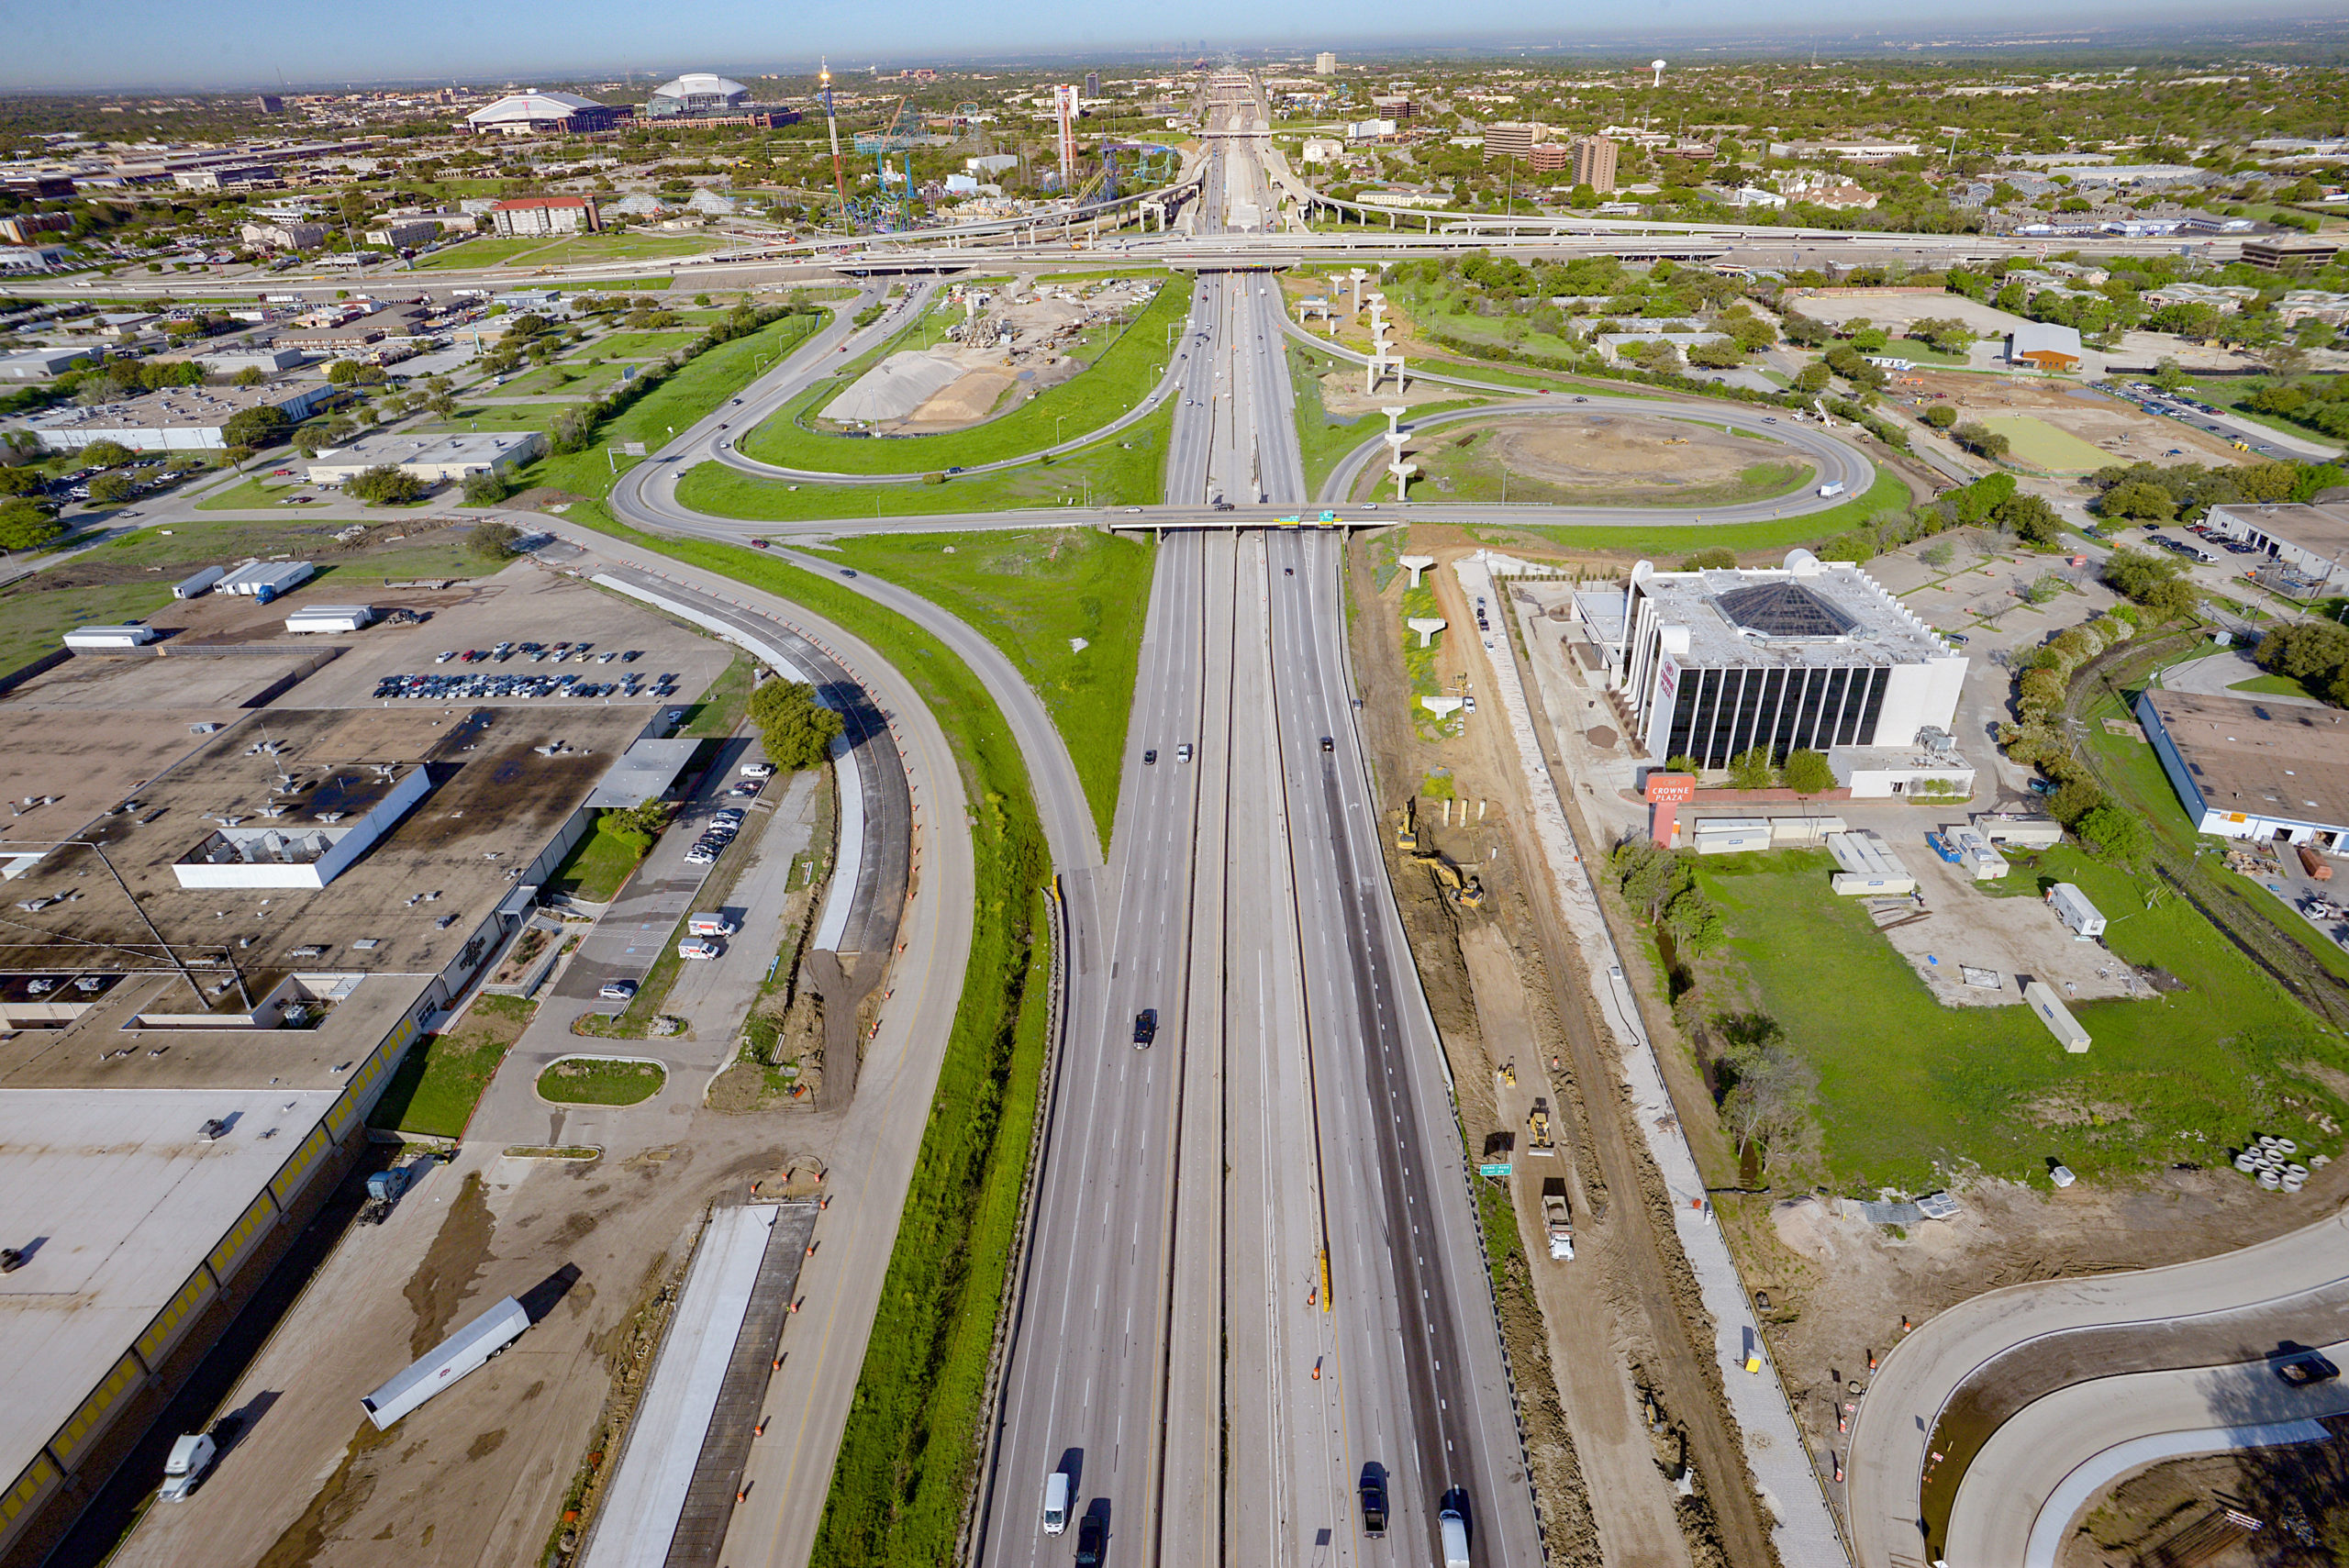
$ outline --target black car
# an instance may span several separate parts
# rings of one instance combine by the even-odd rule
[[[1364,1466],[1358,1488],[1364,1533],[1373,1536],[1383,1534],[1387,1527],[1387,1500],[1384,1473],[1380,1466],[1373,1463]]]
[[[1133,1029],[1132,1040],[1137,1049],[1146,1048],[1152,1044],[1158,1026],[1158,1016],[1155,1008],[1144,1008],[1137,1014]]]
[[[1334,750],[1333,737],[1325,736],[1320,739],[1320,751],[1324,753],[1331,753]]]
[[[1106,1540],[1106,1523],[1098,1514],[1089,1514],[1080,1521],[1074,1560],[1077,1568],[1097,1568],[1102,1562]]]
[[[2277,1375],[2290,1385],[2307,1386],[2336,1378],[2340,1375],[2339,1369],[2324,1356],[2312,1351],[2277,1360],[2274,1364]]]
[[[1154,748],[1145,750],[1142,760],[1145,765],[1155,764],[1158,755],[1157,751]]]

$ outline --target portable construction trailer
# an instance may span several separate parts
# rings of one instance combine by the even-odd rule
[[[210,591],[226,575],[224,568],[214,566],[206,568],[173,586],[174,599],[184,600],[195,598]]]
[[[354,631],[372,624],[376,617],[376,612],[372,606],[312,606],[300,610],[288,617],[284,624],[288,633],[336,633]]]
[[[2076,886],[2069,884],[2058,883],[2051,887],[2046,895],[2046,902],[2065,925],[2075,932],[2076,939],[2085,940],[2099,938],[2104,933],[2107,924],[2106,918]]]
[[[495,1355],[529,1328],[530,1318],[518,1301],[509,1296],[440,1343],[436,1348],[361,1401],[371,1421],[379,1429],[386,1429],[420,1405]]]
[[[1916,892],[1916,879],[1875,833],[1864,829],[1831,835],[1826,845],[1841,869],[1831,881],[1831,891],[1842,895],[1905,895]]]
[[[1979,814],[1971,818],[1971,826],[1989,842],[2017,849],[2039,850],[2056,847],[2062,842],[2063,828],[2054,818],[2045,816],[1995,814]]]
[[[153,628],[139,625],[84,626],[69,631],[63,637],[64,647],[79,651],[115,651],[139,647],[156,640],[159,634]]]
[[[2054,990],[2043,982],[2034,980],[2025,985],[2023,995],[2026,1003],[2070,1053],[2086,1053],[2090,1048],[2091,1037],[2072,1017]]]
[[[1772,846],[1768,818],[1754,817],[1695,818],[1690,824],[1692,846],[1701,854],[1765,850]]]
[[[1944,825],[1940,832],[1953,851],[1944,858],[1964,868],[1975,882],[1993,880],[2008,875],[2009,864],[1984,836],[1972,827],[1962,824]]]
[[[1771,817],[1768,821],[1772,843],[1777,847],[1822,845],[1829,835],[1844,832],[1848,826],[1842,817],[1829,816]]]

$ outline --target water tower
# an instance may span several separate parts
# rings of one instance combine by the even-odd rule
[[[1660,88],[1661,77],[1665,68],[1666,61],[1661,59],[1652,61],[1651,69],[1653,73],[1651,88]]]

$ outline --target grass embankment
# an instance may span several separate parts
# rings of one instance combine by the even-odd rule
[[[1432,641],[1422,647],[1422,639],[1408,623],[1414,618],[1444,618],[1431,582],[1423,580],[1419,586],[1405,588],[1399,607],[1404,666],[1410,682],[1409,717],[1423,740],[1437,742],[1444,739],[1444,724],[1420,702],[1420,697],[1444,695],[1437,672],[1437,645]],[[1440,638],[1457,634],[1449,628],[1435,635]]]
[[[1861,496],[1823,511],[1745,523],[1640,526],[1554,524],[1551,525],[1514,524],[1468,528],[1480,542],[1503,545],[1531,538],[1566,549],[1649,550],[1675,557],[1714,546],[1739,551],[1779,550],[1812,544],[1862,526],[1879,510],[1906,510],[1914,501],[1907,484],[1890,470],[1878,463],[1875,484]]]
[[[314,499],[298,505],[324,505],[325,497],[319,488],[300,478],[280,480],[259,475],[195,502],[195,510],[244,510],[284,506],[289,510],[296,506],[292,498],[296,495],[308,495]],[[289,454],[299,466],[298,454]]]
[[[2180,897],[2068,848],[2010,858],[2015,895],[2031,896],[2046,883],[2072,881],[2110,917],[2106,943],[2121,962],[2167,972],[2181,986],[2151,999],[2072,1002],[2071,1012],[2094,1039],[2088,1053],[2068,1054],[2026,1006],[1943,1007],[1875,929],[1861,900],[1836,896],[1828,887],[1833,862],[1822,851],[1709,857],[1698,863],[1701,885],[1724,913],[1733,956],[1751,977],[1759,1006],[1785,1028],[1789,1044],[1818,1070],[1822,1161],[1828,1179],[1843,1191],[1871,1192],[1881,1184],[1922,1192],[1968,1170],[2017,1180],[2044,1176],[2051,1157],[2085,1175],[2129,1175],[2172,1161],[2216,1164],[2256,1131],[2295,1138],[2305,1151],[2340,1155],[2343,1102],[2326,1084],[2349,1082],[2349,1051]],[[2048,941],[2064,936],[2050,915]]]
[[[1711,484],[1674,487],[1658,475],[1648,484],[1626,474],[1622,484],[1559,485],[1515,473],[1495,450],[1493,427],[1482,421],[1468,421],[1423,437],[1419,450],[1420,472],[1410,484],[1411,499],[1422,503],[1447,501],[1475,503],[1509,502],[1541,506],[1685,508],[1740,506],[1777,497],[1791,499],[1798,486],[1811,479],[1815,470],[1807,459],[1748,463],[1734,478]]]
[[[987,636],[1019,668],[1053,717],[1094,812],[1102,846],[1110,840],[1154,562],[1155,544],[1078,528],[1045,531],[852,538],[827,552],[861,569],[912,588]]]
[[[1167,358],[1166,326],[1180,321],[1188,306],[1188,286],[1169,281],[1080,373],[969,429],[936,434],[876,439],[831,434],[811,428],[811,423],[838,390],[830,381],[781,410],[742,439],[740,450],[755,460],[810,472],[865,474],[939,472],[1024,457],[1106,425],[1133,408],[1162,378]]]
[[[658,1094],[665,1083],[666,1070],[656,1062],[568,1057],[550,1064],[538,1077],[535,1089],[541,1098],[562,1104],[626,1106],[640,1103]]]
[[[449,420],[429,421],[415,428],[419,433],[448,432],[543,430],[550,428],[556,414],[574,404],[562,401],[507,404],[472,403],[461,405]],[[495,389],[500,395],[522,389],[508,387]],[[479,395],[482,389],[476,389],[469,395]]]
[[[702,739],[730,737],[741,729],[754,680],[756,663],[748,654],[738,654],[701,695],[678,732],[681,737]]]
[[[976,883],[971,954],[929,1120],[839,1454],[814,1559],[841,1567],[951,1560],[967,1486],[981,1452],[980,1406],[1035,1120],[1046,1031],[1045,945],[1036,894],[1049,874],[1049,861],[1024,762],[1004,718],[967,665],[918,627],[839,584],[778,562],[698,541],[662,539],[614,526],[596,506],[578,513],[632,544],[732,576],[804,605],[867,640],[913,685],[942,728],[957,759],[971,811]]]
[[[2321,695],[2311,690],[2295,677],[2280,674],[2264,674],[2230,684],[2227,690],[2253,695],[2288,696],[2322,703],[2325,699]]]
[[[837,518],[902,517],[1034,508],[1157,505],[1161,498],[1173,410],[1165,407],[1113,436],[1049,462],[950,478],[941,484],[898,483],[855,485],[801,484],[748,475],[714,461],[697,464],[684,474],[675,492],[681,504],[705,514],[755,521],[815,522]]]
[[[642,859],[644,846],[640,840],[607,831],[604,825],[609,818],[609,813],[599,816],[596,827],[584,834],[550,877],[545,890],[594,904],[611,901]]]
[[[505,1055],[535,1014],[536,1004],[521,997],[484,995],[473,1000],[455,1031],[425,1036],[412,1046],[368,1118],[371,1126],[427,1137],[460,1139],[473,1110]]]
[[[517,489],[543,484],[591,498],[606,495],[618,475],[647,459],[607,453],[607,449],[635,440],[654,450],[712,411],[776,358],[787,353],[827,323],[829,312],[786,316],[747,336],[721,344],[691,360],[651,392],[598,427],[594,443],[584,452],[545,455],[514,476]]]

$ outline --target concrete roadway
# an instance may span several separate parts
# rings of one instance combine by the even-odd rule
[[[2093,1430],[2098,1445],[2168,1429],[2168,1411],[2132,1402],[2164,1385],[2134,1383],[2123,1374],[2257,1363],[2288,1339],[2318,1344],[2343,1338],[2349,1320],[2349,1212],[2248,1248],[2166,1268],[2023,1284],[1974,1297],[1929,1320],[1893,1348],[1870,1383],[1851,1432],[1846,1498],[1853,1548],[1860,1568],[1898,1568],[1956,1543],[1960,1524],[1952,1515],[1953,1501],[1964,1502],[1968,1539],[1981,1540],[2011,1525],[2025,1498],[1971,1486],[1971,1467],[2039,1402],[2070,1386],[2103,1386],[2107,1403]],[[1952,1554],[1953,1568],[1987,1568],[1987,1563],[1962,1563]],[[2051,1459],[2046,1480],[2059,1478]]]

